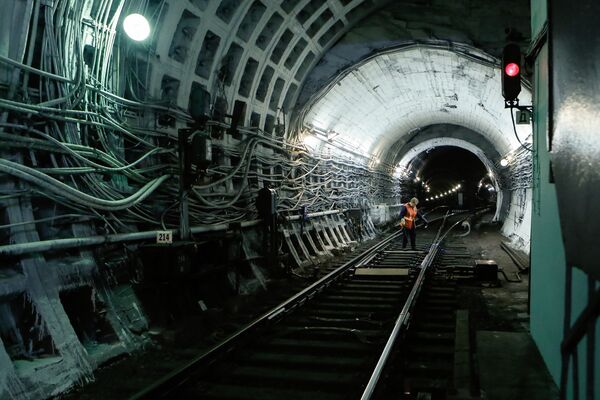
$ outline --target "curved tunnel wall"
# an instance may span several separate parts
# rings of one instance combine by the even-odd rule
[[[504,171],[499,165],[500,159],[521,151],[519,141],[515,135],[509,110],[504,109],[504,100],[501,95],[500,71],[494,58],[466,45],[458,51],[446,49],[437,44],[411,44],[372,55],[358,64],[349,68],[327,86],[312,97],[301,114],[301,123],[308,132],[331,135],[334,141],[342,139],[345,145],[373,160],[388,162],[391,168],[404,168],[422,151],[444,145],[455,145],[469,150],[478,156],[492,175],[499,194],[495,220],[507,220],[502,230],[524,249],[528,248],[530,224],[525,216],[530,212],[531,202],[530,190],[525,194],[513,191],[504,181],[519,181],[523,179],[509,171],[531,170],[531,156],[527,154],[513,160],[513,168]],[[523,140],[531,136],[531,125],[515,125],[516,134]],[[424,132],[429,125],[461,127],[462,132],[450,134],[451,129]],[[524,87],[520,97],[523,104],[531,103],[531,93]]]
[[[500,158],[494,150],[491,154],[472,142],[461,139],[446,137],[438,137],[421,141],[404,153],[397,164],[401,166],[410,166],[427,151],[442,146],[455,146],[469,151],[478,157],[488,172],[497,192],[496,208],[493,221],[502,221],[502,233],[509,238],[513,245],[525,252],[529,253],[532,202],[531,155],[522,149],[518,149],[506,157],[511,159],[509,166],[504,167],[499,164]]]
[[[400,160],[398,166],[403,169],[409,167],[413,162],[417,158],[428,150],[444,146],[452,146],[464,149],[474,154],[478,158],[488,171],[491,171],[495,178],[496,175],[494,163],[484,151],[479,147],[471,142],[460,139],[441,137],[423,141],[416,145],[406,152]],[[493,178],[498,194],[496,208],[493,220],[503,219],[509,206],[509,202],[505,192],[500,186],[497,179]]]
[[[470,143],[480,149],[490,161],[496,162],[502,158],[502,156],[490,141],[485,137],[477,132],[459,125],[443,124],[437,124],[424,127],[410,134],[403,137],[396,142],[390,150],[390,154],[394,154],[393,164],[399,163],[406,153],[411,151],[412,146],[416,146],[425,141],[440,138],[444,138],[455,139]]]
[[[187,110],[190,100],[190,94],[195,91],[211,95],[213,104],[230,113],[236,100],[246,103],[246,113],[243,124],[258,127],[272,134],[278,125],[278,135],[284,135],[285,119],[294,105],[301,86],[306,76],[331,45],[365,15],[389,2],[380,0],[347,0],[339,2],[327,2],[311,0],[264,0],[246,1],[232,0],[192,1],[169,1],[162,9],[153,11],[161,14],[155,24],[161,28],[156,30],[154,57],[147,57],[142,51],[138,55],[142,62],[151,64],[150,74],[145,77],[150,84],[150,95],[156,98],[169,99]]]
[[[412,45],[407,47],[384,52],[370,58],[351,68],[320,92],[306,105],[302,121],[304,125],[324,131],[338,132],[345,140],[355,144],[357,150],[387,159],[387,151],[395,142],[416,130],[434,124],[450,124],[462,126],[479,133],[492,143],[500,154],[507,153],[519,145],[512,132],[512,124],[509,112],[504,109],[504,101],[501,95],[500,72],[495,59],[472,48],[468,50],[480,57],[428,45]],[[531,127],[516,127],[521,137],[531,136]],[[527,89],[522,91],[522,102],[529,104],[532,96]]]
[[[446,48],[460,48],[462,44],[479,49],[495,57],[500,57],[506,41],[505,31],[509,26],[516,34],[512,39],[521,44],[522,49],[527,46],[530,32],[529,21],[529,4],[519,0],[508,0],[501,2],[447,2],[441,1],[422,4],[409,0],[398,0],[389,3],[361,20],[329,50],[325,53],[320,61],[307,76],[301,90],[298,102],[300,106],[304,106],[313,94],[317,92],[343,71],[384,49],[389,49],[416,43],[436,43]]]
[[[12,0],[2,16],[2,33],[0,79],[2,86],[2,162],[0,214],[4,228],[1,246],[12,251],[3,267],[0,288],[4,297],[30,308],[36,319],[35,330],[51,345],[42,365],[22,360],[13,363],[0,345],[0,394],[17,398],[42,397],[61,392],[74,383],[93,379],[92,370],[99,364],[122,353],[141,349],[148,321],[129,282],[108,284],[102,280],[126,269],[127,246],[106,244],[109,232],[131,238],[147,235],[146,225],[158,229],[163,222],[160,214],[172,209],[177,183],[169,173],[175,164],[176,130],[190,122],[188,111],[192,95],[209,98],[212,107],[222,115],[231,113],[236,99],[247,105],[242,124],[282,138],[291,112],[306,78],[334,43],[370,13],[392,2],[373,0],[254,0],[153,0],[149,1],[59,0],[52,1]],[[389,173],[339,159],[323,159],[304,154],[311,160],[298,175],[304,177],[309,170],[325,176],[328,172],[320,169],[335,164],[332,186],[310,176],[306,184],[322,187],[335,194],[326,206],[345,204],[361,196],[392,203],[395,193],[379,195],[393,184]],[[78,304],[74,291],[86,297],[84,304],[110,304],[105,315],[114,332],[110,343],[86,349],[69,319],[69,307],[62,303],[65,295]],[[253,218],[246,205],[252,204],[252,190],[258,186],[260,176],[277,175],[277,168],[290,160],[271,148],[257,150],[262,157],[272,157],[277,167],[260,165],[244,177],[247,182],[229,182],[216,188],[216,195],[236,193],[221,203],[232,204],[241,197],[242,218]],[[131,43],[119,27],[124,14],[140,11],[148,16],[154,29],[151,39],[141,44]],[[217,167],[231,170],[240,159],[244,142],[226,133],[218,138],[226,156],[219,158]],[[212,193],[201,219],[207,224],[222,221]],[[118,169],[109,173],[78,163],[72,153]],[[423,114],[411,123],[455,121]],[[27,252],[32,248],[40,249],[40,240],[52,252]],[[70,243],[68,248],[52,247],[55,239]],[[147,156],[134,171],[125,166]],[[81,238],[99,248],[79,246]],[[244,130],[243,135],[256,136],[257,131]],[[294,190],[303,184],[294,177]],[[58,195],[57,186],[71,197]],[[54,187],[51,194],[38,187]],[[166,225],[172,227],[174,218],[167,218]],[[60,222],[33,223],[38,220]],[[115,152],[97,151],[108,148]]]

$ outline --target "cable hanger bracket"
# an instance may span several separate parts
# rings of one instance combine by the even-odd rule
[[[517,109],[521,111],[526,111],[532,113],[533,113],[534,107],[533,105],[521,105],[519,104],[519,100],[518,98],[514,100],[505,100],[505,109],[509,108],[512,109],[516,108]]]

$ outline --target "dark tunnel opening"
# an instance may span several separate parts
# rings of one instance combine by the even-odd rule
[[[432,208],[443,205],[453,208],[472,208],[486,205],[490,205],[496,201],[495,192],[482,191],[480,184],[484,179],[490,185],[487,169],[479,158],[470,151],[454,146],[441,146],[424,151],[413,163],[413,168],[416,172],[415,178],[411,183],[411,191],[419,199],[423,207]]]

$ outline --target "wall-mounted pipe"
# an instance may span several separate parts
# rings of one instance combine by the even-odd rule
[[[158,230],[145,231],[132,233],[92,236],[84,238],[69,238],[48,240],[0,246],[0,256],[16,256],[26,254],[69,249],[83,247],[88,247],[114,243],[132,242],[148,240],[156,238]],[[251,220],[238,223],[231,223],[210,225],[196,226],[191,228],[191,234],[199,234],[213,232],[225,231],[242,228],[246,228],[260,225],[261,220]],[[337,214],[341,212],[340,210],[330,210],[326,211],[318,212],[308,214],[309,218],[314,218]],[[288,220],[296,220],[301,217],[298,215],[288,217]],[[174,234],[178,235],[178,230],[174,230]]]
[[[87,247],[113,243],[130,242],[148,240],[155,238],[157,234],[157,230],[146,231],[131,233],[106,235],[102,236],[92,236],[84,238],[71,238],[48,240],[8,245],[0,247],[0,256],[14,256],[26,254],[68,249],[82,247]],[[196,234],[229,230],[235,224],[219,224],[215,225],[210,225],[191,227],[192,234]],[[244,221],[238,225],[244,228],[258,225],[260,220]],[[178,230],[174,230],[174,234],[178,234]]]
[[[338,214],[342,211],[338,210],[327,210],[329,211],[324,211],[312,213],[309,213],[307,217],[312,218],[324,216]],[[300,215],[293,215],[285,218],[289,221],[292,221],[300,219]]]
[[[40,8],[40,1],[36,0],[34,4],[33,17],[31,24],[31,31],[29,37],[28,52],[27,54],[26,65],[31,65],[33,60],[38,28],[38,23]],[[29,73],[26,69],[23,73],[23,79],[22,90],[26,97],[28,97],[28,91]]]

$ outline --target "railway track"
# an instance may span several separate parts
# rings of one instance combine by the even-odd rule
[[[168,398],[231,399],[337,399],[413,398],[418,393],[428,393],[431,399],[443,399],[452,387],[452,373],[454,346],[456,287],[445,279],[441,259],[450,258],[452,250],[439,248],[448,224],[443,217],[437,233],[432,230],[420,231],[418,251],[402,251],[400,233],[393,234],[342,265],[330,271],[318,281],[254,321],[219,345],[135,395],[132,399]]]

